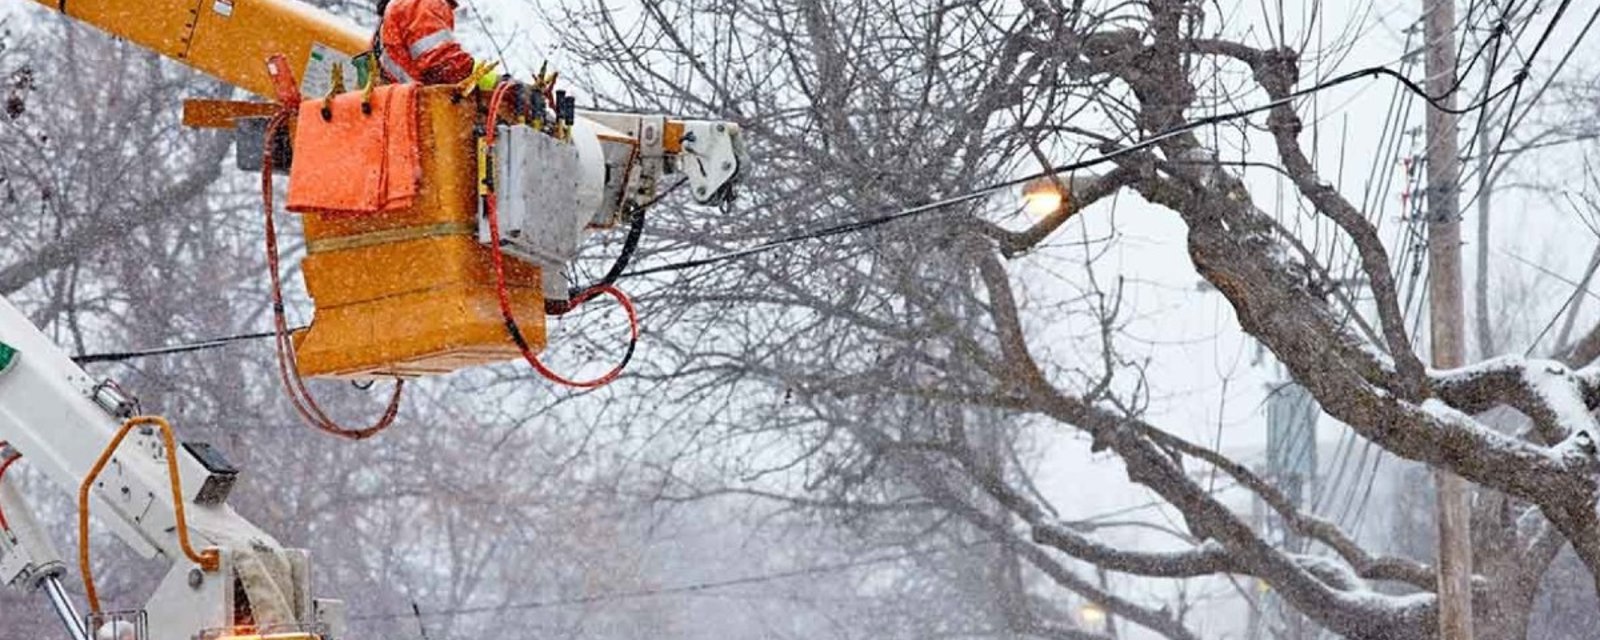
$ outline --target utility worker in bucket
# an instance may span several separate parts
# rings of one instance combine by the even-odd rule
[[[489,90],[501,81],[500,71],[491,69],[484,69],[459,45],[454,34],[457,0],[378,0],[377,9],[382,21],[373,42],[384,74],[391,81],[404,83],[413,82],[424,84],[460,84],[481,70],[479,88]]]

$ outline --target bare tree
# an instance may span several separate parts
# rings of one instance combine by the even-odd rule
[[[664,261],[724,251],[778,235],[976,192],[1006,177],[1071,158],[1118,152],[1114,160],[1060,180],[1072,187],[1069,206],[1040,220],[1018,219],[982,200],[684,273],[636,281],[649,316],[648,356],[629,383],[595,395],[548,397],[512,368],[426,386],[401,425],[373,447],[331,446],[293,424],[262,348],[118,365],[118,373],[196,436],[223,441],[249,471],[238,501],[249,516],[315,551],[330,591],[352,600],[359,630],[387,637],[462,638],[509,632],[628,637],[678,620],[659,594],[693,592],[649,572],[637,542],[651,521],[628,508],[639,494],[670,502],[726,495],[777,500],[785,527],[802,527],[817,513],[856,535],[846,550],[900,550],[865,579],[821,583],[852,597],[849,623],[806,622],[796,634],[1108,638],[1134,627],[1168,638],[1203,637],[1192,615],[1205,586],[1264,588],[1321,627],[1352,638],[1432,638],[1434,581],[1424,555],[1392,555],[1295,502],[1244,462],[1179,436],[1187,427],[1155,418],[1148,357],[1128,349],[1138,283],[1119,279],[1100,258],[1112,241],[1069,235],[1073,216],[1112,216],[1121,197],[1185,226],[1189,262],[1232,305],[1239,328],[1263,344],[1332,415],[1383,451],[1463,475],[1479,487],[1480,626],[1496,637],[1522,636],[1541,581],[1600,574],[1593,408],[1600,401],[1599,326],[1561,361],[1505,357],[1459,372],[1428,371],[1416,354],[1409,310],[1376,214],[1334,187],[1327,159],[1306,148],[1298,89],[1314,84],[1338,43],[1318,53],[1278,23],[1252,33],[1220,7],[1178,0],[1121,3],[652,1],[625,15],[603,3],[572,0],[567,21],[551,20],[587,67],[588,92],[612,106],[725,116],[743,124],[756,146],[750,197],[723,217],[651,211],[654,233],[642,259]],[[259,220],[248,177],[222,178],[223,142],[176,129],[169,99],[195,79],[77,28],[60,30],[61,58],[40,54],[11,79],[22,110],[4,125],[8,264],[0,283],[74,350],[235,331],[261,322]],[[1074,520],[1039,480],[1064,442],[1116,461],[1132,487],[1156,497],[1179,521]],[[1216,489],[1215,479],[1262,500],[1309,548],[1271,538]],[[143,585],[138,563],[106,554],[108,595],[131,604]],[[1065,252],[1079,273],[1053,292],[1032,281],[1038,257]],[[1266,211],[1260,175],[1285,179],[1294,207]],[[1509,406],[1528,427],[1511,431],[1477,415]],[[1270,102],[1264,115],[1222,122],[1206,115]],[[365,408],[361,392],[327,388],[343,412]],[[1124,545],[1128,529],[1155,530],[1161,547]],[[1340,283],[1352,274],[1373,298],[1359,301]],[[1109,615],[1109,624],[1075,615],[1081,602]],[[1549,571],[1564,546],[1578,564]],[[44,624],[23,623],[0,633],[35,634]],[[828,559],[840,550],[807,550],[804,560]],[[1061,342],[1095,344],[1087,359]]]
[[[580,0],[565,6],[564,45],[588,65],[588,88],[610,107],[685,111],[734,118],[748,130],[757,166],[748,200],[716,221],[657,210],[647,260],[701,256],[832,222],[868,220],[904,207],[967,194],[1046,161],[1112,153],[1093,173],[1057,176],[1073,187],[1067,208],[1019,228],[973,199],[926,215],[643,283],[658,356],[619,404],[671,397],[676,413],[641,407],[675,448],[661,461],[687,467],[696,453],[742,481],[684,472],[664,491],[671,496],[753,492],[838,515],[922,513],[926,522],[981,532],[1029,568],[1002,631],[1049,637],[1106,637],[1062,615],[1062,603],[1083,597],[1122,621],[1174,639],[1198,637],[1177,606],[1123,594],[1090,577],[1089,566],[1146,581],[1248,576],[1324,629],[1351,638],[1430,638],[1436,634],[1433,570],[1424,559],[1383,555],[1321,515],[1305,511],[1250,467],[1149,418],[1146,361],[1122,353],[1128,283],[1091,275],[1066,304],[1040,305],[1019,293],[1030,274],[1011,264],[1060,242],[1073,215],[1104,215],[1120,195],[1135,196],[1183,222],[1193,269],[1231,303],[1240,330],[1257,339],[1332,416],[1387,453],[1460,474],[1481,489],[1480,517],[1496,522],[1479,546],[1479,625],[1491,637],[1519,637],[1551,558],[1569,543],[1593,579],[1600,579],[1594,408],[1600,400],[1595,354],[1580,349],[1561,361],[1502,356],[1460,371],[1429,371],[1420,360],[1392,249],[1381,239],[1379,217],[1334,187],[1331,163],[1306,147],[1303,90],[1324,78],[1312,74],[1362,33],[1358,22],[1342,43],[1309,53],[1310,30],[1290,35],[1282,24],[1232,25],[1226,8],[1179,0],[1126,3],[768,2],[646,2],[638,16]],[[1124,548],[1093,523],[1062,521],[1050,497],[1034,488],[1029,442],[1079,436],[1094,451],[1117,458],[1130,481],[1182,515],[1175,549]],[[1220,475],[1256,496],[1312,548],[1303,552],[1274,542],[1200,479]],[[1091,321],[1102,358],[1076,363],[1052,347],[1069,325]],[[1274,215],[1258,204],[1260,174],[1285,179],[1293,206]],[[1528,417],[1530,428],[1507,434],[1474,416],[1505,407]],[[1263,104],[1260,114],[1223,123],[1207,115]],[[1341,288],[1346,269],[1371,293],[1364,303]],[[1316,4],[1297,19],[1315,25],[1323,16]]]

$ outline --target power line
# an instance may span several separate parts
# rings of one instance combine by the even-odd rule
[[[1551,21],[1545,30],[1541,35],[1534,48],[1530,54],[1528,60],[1530,64],[1538,55],[1542,49],[1547,43],[1555,28],[1560,21],[1571,4],[1573,0],[1563,0],[1552,17]]]
[[[141,350],[78,355],[71,358],[73,362],[81,366],[87,364],[121,362],[152,357],[189,353],[217,349],[235,344],[275,337],[275,332],[267,331],[232,335],[176,345]]]
[[[1448,93],[1454,93],[1460,89],[1489,47],[1508,34],[1507,18],[1514,3],[1509,3],[1501,12],[1491,29],[1490,37],[1476,49],[1464,68],[1458,68],[1455,78]],[[1460,22],[1460,27],[1470,29],[1479,10],[1478,0],[1473,0],[1464,18]],[[1498,63],[1498,54],[1492,54],[1489,63],[1488,75],[1492,78]],[[1462,37],[1456,52],[1456,59],[1460,59],[1465,50],[1467,39]]]
[[[1569,145],[1594,140],[1600,137],[1600,131],[1575,134],[1570,137],[1529,144],[1500,151],[1504,155],[1515,155],[1525,152]],[[1474,156],[1467,156],[1464,160],[1476,160],[1489,154],[1483,154]]]
[[[508,611],[545,609],[634,600],[711,591],[732,587],[759,584],[815,575],[842,572],[860,568],[956,552],[999,543],[991,540],[966,545],[907,552],[853,561],[818,565],[785,571],[667,587],[621,591],[607,593],[505,604],[462,607],[453,609],[418,611],[414,605],[411,611],[349,616],[352,621],[394,620],[412,618],[419,620],[429,617],[456,617],[466,615],[500,613]],[[1094,524],[1121,515],[1168,505],[1165,501],[1156,500],[1100,513],[1062,523],[1069,526]],[[1211,496],[1238,488],[1239,483],[1229,483],[1206,491]]]
[[[1141,140],[1133,144],[1089,159],[1053,167],[1049,170],[995,183],[952,197],[904,209],[887,215],[821,228],[768,241],[746,248],[705,257],[631,271],[623,274],[622,279],[687,270],[733,260],[762,253],[787,245],[861,231],[905,219],[938,212],[987,197],[992,193],[1013,188],[1034,180],[1077,171],[1108,163],[1201,128],[1251,116],[1292,103],[1296,100],[1361,79],[1382,76],[1390,77],[1401,83],[1406,89],[1428,101],[1434,108],[1459,115],[1481,109],[1525,81],[1527,73],[1520,73],[1515,80],[1478,102],[1463,108],[1449,108],[1408,77],[1385,66],[1359,69],[1251,108],[1201,118]]]
[[[1173,138],[1201,128],[1244,118],[1290,104],[1299,99],[1358,80],[1374,77],[1389,77],[1400,83],[1405,89],[1427,101],[1437,109],[1462,114],[1481,109],[1514,88],[1520,87],[1527,77],[1525,70],[1515,80],[1476,103],[1459,109],[1447,108],[1409,77],[1386,66],[1377,66],[1356,70],[1290,93],[1281,98],[1246,109],[1204,117],[1093,158],[1053,167],[1049,170],[995,183],[962,194],[903,209],[887,215],[825,227],[764,242],[746,248],[705,257],[628,271],[619,275],[621,279],[681,271],[716,264],[766,252],[787,245],[863,231],[902,220],[947,210],[956,206],[983,199],[996,192],[1014,188],[1030,181],[1098,166],[1149,148]],[[237,343],[273,337],[273,333],[262,332],[211,339],[168,347],[117,353],[82,355],[74,359],[78,363],[114,362],[215,349]]]
[[[1423,173],[1420,160],[1407,166],[1405,191],[1417,197],[1402,199],[1408,210],[1400,212],[1402,223],[1397,230],[1396,243],[1401,249],[1395,266],[1399,270],[1409,263],[1413,267],[1398,275],[1398,290],[1404,293],[1403,310],[1408,310],[1412,301],[1422,302],[1417,294],[1427,281],[1423,274],[1423,248],[1426,243],[1418,229],[1423,219],[1421,211],[1424,200],[1421,182]],[[1515,21],[1519,8],[1526,6],[1526,2],[1520,3],[1515,0],[1510,0],[1500,10],[1490,38],[1485,40],[1474,55],[1474,61],[1487,49],[1493,47],[1481,92],[1482,96],[1489,93],[1502,62],[1509,60],[1509,54],[1502,50],[1514,49],[1516,42],[1533,23],[1532,17],[1521,21],[1521,26],[1505,47],[1500,43],[1511,31],[1510,25]],[[1478,137],[1474,137],[1463,155],[1463,162],[1473,153],[1479,143]],[[1486,108],[1478,112],[1479,123],[1492,116],[1496,109]],[[1523,73],[1519,74],[1519,80],[1525,78],[1529,58],[1523,58]],[[1520,94],[1520,85],[1508,104],[1514,105]],[[1416,327],[1412,333],[1419,333],[1421,316],[1419,308]],[[1466,71],[1452,85],[1458,88],[1464,80]],[[1385,209],[1388,203],[1385,199],[1378,205]],[[1463,38],[1458,51],[1466,44]],[[1515,111],[1512,105],[1507,111]],[[1498,7],[1498,2],[1490,2]],[[1414,159],[1415,154],[1407,154]]]
[[[818,565],[793,570],[668,587],[620,591],[599,594],[495,605],[488,605],[436,610],[373,614],[349,617],[353,621],[391,620],[406,618],[437,617],[453,617],[477,614],[500,613],[508,611],[545,609],[696,593],[752,584],[758,584],[814,575],[843,572],[853,569],[964,550],[987,543],[975,545],[909,552],[848,562]]]
[[[1486,166],[1482,170],[1484,175],[1493,175],[1493,170],[1502,153],[1502,149],[1514,130],[1532,113],[1534,107],[1554,82],[1600,17],[1600,8],[1597,8],[1550,75],[1536,92],[1520,116],[1516,116],[1517,102],[1522,84],[1518,82],[1518,91],[1509,104],[1503,130]],[[1542,34],[1523,69],[1519,73],[1518,80],[1525,80],[1533,61],[1546,43],[1572,1],[1564,0]],[[1467,203],[1467,207],[1484,195],[1481,187]]]
[[[1511,47],[1502,47],[1501,39],[1510,31],[1510,23],[1514,16],[1512,12],[1515,8],[1515,3],[1511,2],[1501,11],[1496,23],[1494,35],[1479,48],[1479,55],[1486,49],[1493,48],[1488,68],[1484,78],[1482,91],[1486,93],[1490,90],[1498,73],[1503,55],[1507,60],[1511,55],[1506,51]],[[1474,130],[1483,128],[1495,112],[1495,108],[1487,108],[1477,113],[1477,122],[1474,126]],[[1483,136],[1473,136],[1469,141],[1467,149],[1462,155],[1465,163],[1465,156],[1469,156],[1476,152]],[[1516,100],[1515,94],[1509,104],[1514,105]],[[1524,21],[1524,25],[1531,24],[1531,15],[1529,20]],[[1461,77],[1464,79],[1466,71]],[[1465,43],[1464,37],[1461,43]]]
[[[170,346],[121,352],[114,352],[91,354],[81,354],[71,358],[78,365],[121,362],[154,357],[183,354],[223,348],[231,345],[276,337],[276,331],[264,331],[213,338]],[[634,215],[642,217],[645,213],[682,187],[688,181],[680,180],[657,195],[634,209]],[[626,266],[626,256],[613,268],[614,272]],[[307,327],[291,328],[291,332],[301,331]],[[606,276],[613,281],[618,276],[614,273]]]

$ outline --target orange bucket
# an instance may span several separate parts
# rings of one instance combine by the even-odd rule
[[[490,248],[477,242],[478,201],[475,126],[478,117],[476,100],[455,100],[453,87],[437,86],[419,89],[419,138],[432,143],[421,148],[421,181],[413,206],[400,210],[353,217],[346,213],[307,211],[302,217],[308,253],[303,263],[303,279],[316,306],[312,324],[294,336],[298,368],[304,377],[357,379],[428,376],[519,357],[500,312]],[[546,342],[540,269],[507,255],[506,274],[515,318],[531,348],[542,352]]]

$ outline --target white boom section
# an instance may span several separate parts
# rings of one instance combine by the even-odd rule
[[[493,152],[498,216],[504,251],[564,277],[544,278],[546,300],[567,300],[571,265],[588,233],[614,225],[634,208],[647,206],[658,198],[658,182],[664,174],[680,174],[693,200],[704,205],[717,205],[732,199],[747,163],[741,131],[736,124],[708,121],[682,121],[681,152],[672,155],[665,152],[664,137],[669,120],[667,116],[579,111],[572,128],[572,144],[564,144],[527,126],[500,126]],[[486,244],[492,241],[485,211],[478,226],[478,240]]]
[[[72,496],[126,416],[114,416],[94,400],[97,384],[9,302],[0,300],[0,341],[19,352],[11,368],[0,375],[0,441],[5,441],[22,453],[27,463]],[[133,456],[139,437],[131,436],[102,474],[101,485],[95,490],[97,517],[146,559],[164,554],[171,562],[183,558],[173,531],[174,519],[164,461],[147,443]],[[192,498],[210,474],[186,455],[179,465],[187,498]]]
[[[341,620],[317,620],[316,610],[343,608],[310,602],[305,554],[283,550],[274,539],[238,515],[224,502],[233,481],[231,469],[210,470],[190,448],[180,445],[178,462],[192,547],[219,549],[222,569],[205,574],[184,555],[178,540],[164,448],[157,432],[133,432],[123,442],[97,479],[91,500],[95,526],[105,528],[146,558],[160,557],[174,566],[147,606],[151,640],[190,640],[205,630],[232,626],[235,621],[235,583],[242,574],[255,578],[244,583],[258,619],[267,605],[277,606],[273,622],[343,626]],[[17,352],[10,367],[0,372],[0,437],[23,455],[23,462],[76,499],[80,483],[133,409],[126,397],[92,379],[15,307],[0,297],[0,342]],[[24,590],[41,586],[37,576],[61,565],[47,543],[41,542],[21,499],[0,490],[0,507],[21,526],[0,545],[1,583]],[[278,575],[259,577],[265,565],[274,565]],[[264,582],[275,588],[268,593],[250,592]]]
[[[576,114],[575,133],[596,138],[606,147],[605,163],[614,166],[626,162],[629,153],[638,153],[631,174],[607,177],[607,197],[620,196],[640,205],[655,198],[658,179],[665,174],[678,173],[684,177],[688,191],[698,203],[708,205],[720,204],[729,199],[741,182],[748,164],[742,130],[736,123],[696,120],[682,121],[681,150],[676,153],[667,153],[666,140],[669,116],[578,110]],[[635,149],[616,147],[617,141],[632,141],[638,143]],[[624,182],[628,192],[621,194]]]

